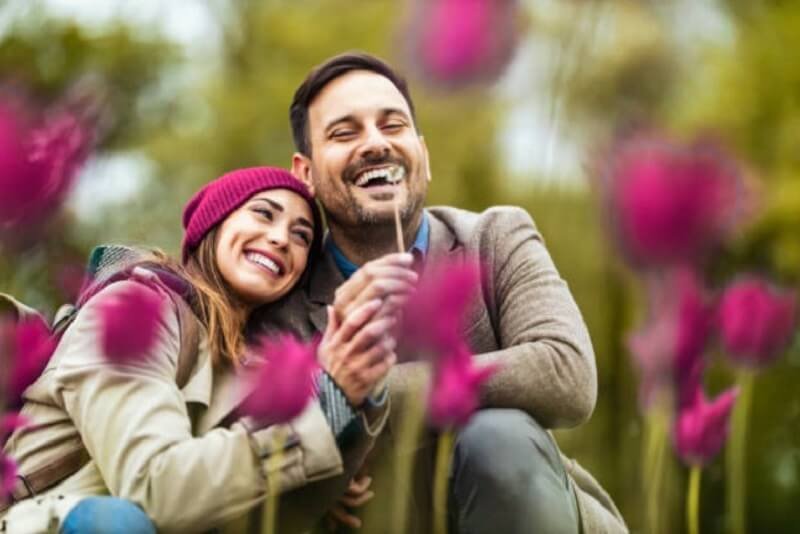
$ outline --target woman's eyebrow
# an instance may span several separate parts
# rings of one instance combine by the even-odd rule
[[[307,227],[313,231],[314,227],[313,223],[306,218],[301,216],[300,216],[295,219],[295,222],[301,225],[302,226]]]
[[[281,204],[271,199],[263,197],[257,197],[252,200],[255,201],[259,201],[264,202],[268,204],[277,211],[283,212],[285,208]]]

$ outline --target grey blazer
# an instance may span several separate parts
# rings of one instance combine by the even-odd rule
[[[586,421],[594,410],[597,394],[597,373],[592,345],[582,316],[564,281],[559,275],[530,216],[524,210],[514,207],[493,207],[479,214],[450,207],[430,207],[428,211],[431,228],[428,261],[439,259],[477,258],[483,267],[482,297],[470,306],[465,333],[480,363],[501,362],[503,367],[484,386],[481,402],[483,407],[522,409],[547,429],[574,427]],[[314,267],[307,284],[264,312],[264,324],[267,329],[288,329],[308,338],[326,327],[326,306],[333,301],[336,288],[344,281],[330,254],[324,254]],[[592,477],[573,460],[561,457],[575,488],[584,533],[609,533],[628,532],[624,521],[608,495]],[[392,413],[386,434],[390,435],[408,395],[418,395],[428,380],[428,367],[419,363],[402,363],[390,373]],[[309,499],[299,500],[321,507],[328,506],[344,488],[352,473],[348,472],[334,480],[316,483],[296,491],[309,493]],[[420,528],[429,525],[427,503],[418,502],[415,512]]]

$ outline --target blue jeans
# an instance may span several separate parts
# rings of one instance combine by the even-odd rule
[[[123,499],[112,497],[89,497],[81,501],[68,513],[61,526],[61,534],[156,534],[155,526],[145,513],[138,506],[131,502]]]

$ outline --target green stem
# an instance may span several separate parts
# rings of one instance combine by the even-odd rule
[[[447,498],[448,482],[452,459],[452,453],[454,438],[454,434],[453,430],[449,429],[441,433],[438,440],[434,484],[434,534],[447,534]]]
[[[690,471],[689,486],[687,497],[687,530],[688,534],[699,534],[699,509],[700,491],[702,467],[698,466],[692,466]]]
[[[405,410],[401,417],[400,430],[395,447],[395,478],[393,508],[393,532],[400,534],[406,534],[407,508],[413,471],[413,463],[421,431],[424,412],[422,402],[423,394],[419,392],[411,393],[406,397]]]
[[[281,468],[283,460],[283,449],[286,437],[282,428],[276,427],[273,439],[274,452],[267,461],[267,491],[265,504],[262,510],[262,531],[266,534],[275,534],[278,514],[278,498],[280,491]]]
[[[646,502],[645,508],[647,531],[656,534],[664,532],[661,512],[663,506],[662,502],[665,465],[668,453],[667,441],[668,437],[668,422],[669,416],[668,412],[660,402],[654,408],[647,417],[646,424],[647,431],[645,441],[644,465],[642,470],[643,476],[643,486]]]
[[[726,465],[727,469],[727,511],[730,522],[732,534],[746,534],[746,445],[755,374],[750,371],[742,371],[739,375],[738,380],[740,392],[734,411],[731,427],[731,434],[728,448]]]

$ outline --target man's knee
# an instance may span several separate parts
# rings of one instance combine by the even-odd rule
[[[508,409],[488,409],[477,412],[469,424],[460,431],[456,441],[450,498],[452,506],[450,520],[453,531],[464,533],[487,533],[498,532],[519,533],[532,531],[550,534],[576,534],[579,530],[576,504],[557,448],[550,434],[523,411]]]
[[[461,464],[468,464],[472,471],[501,483],[515,479],[526,483],[539,471],[549,471],[561,478],[565,477],[558,450],[551,436],[532,418],[523,411],[512,409],[487,409],[476,412],[469,424],[460,431],[456,441],[456,455]]]

